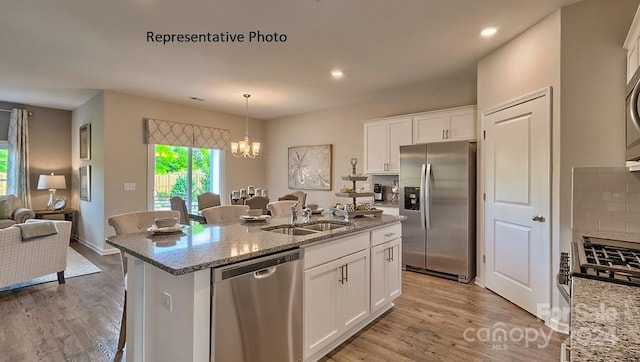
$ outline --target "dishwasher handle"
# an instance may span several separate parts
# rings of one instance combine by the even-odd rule
[[[254,277],[257,279],[267,278],[268,277],[275,273],[277,267],[269,267],[271,268],[264,269],[254,272]]]
[[[228,279],[247,274],[253,274],[257,278],[265,278],[276,271],[278,265],[296,261],[302,259],[302,252],[299,248],[295,250],[253,259],[224,267],[214,269],[213,278],[215,283]]]

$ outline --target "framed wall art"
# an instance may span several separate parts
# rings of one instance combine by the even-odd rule
[[[91,201],[91,165],[87,165],[79,168],[79,196],[80,200],[87,201]]]
[[[293,189],[318,190],[332,190],[332,145],[317,145],[311,146],[288,147],[288,188]]]
[[[79,154],[80,160],[91,160],[91,124],[85,124],[80,126],[79,133]]]

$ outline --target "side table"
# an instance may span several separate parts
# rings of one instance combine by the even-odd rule
[[[34,210],[36,220],[37,219],[46,219],[52,216],[63,215],[64,220],[71,221],[72,225],[71,233],[71,237],[70,241],[77,241],[76,226],[76,222],[75,217],[79,210],[73,209],[63,209],[61,210]]]

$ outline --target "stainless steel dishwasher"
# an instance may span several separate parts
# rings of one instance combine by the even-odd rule
[[[302,250],[298,249],[293,251],[284,252],[255,259],[212,270],[213,283],[211,333],[211,360],[219,362],[236,361],[302,361],[303,350],[302,329],[302,280],[303,276],[302,265]]]

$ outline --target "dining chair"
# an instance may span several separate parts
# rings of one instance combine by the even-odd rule
[[[299,195],[296,195],[293,193],[289,194],[287,194],[282,196],[278,198],[278,201],[300,201]],[[303,202],[299,202],[297,205],[297,209],[301,212],[303,208],[302,203]],[[305,193],[305,197],[306,199],[306,195]]]
[[[170,198],[171,211],[172,210],[180,212],[180,216],[179,220],[181,224],[189,225],[190,223],[189,218],[189,214],[187,209],[185,200],[179,197],[175,196]]]
[[[208,208],[201,210],[201,214],[206,220],[206,224],[214,224],[227,223],[233,221],[239,221],[240,215],[246,215],[250,207],[246,205],[222,205]]]
[[[181,216],[179,211],[167,210],[159,210],[155,211],[148,211],[127,213],[115,215],[108,218],[108,223],[115,231],[116,235],[141,232],[154,224],[156,218],[173,217],[180,219]],[[121,257],[124,286],[124,293],[123,312],[121,322],[118,344],[118,352],[124,348],[126,340],[126,321],[127,299],[127,262],[125,254],[121,251],[120,253]]]
[[[279,201],[295,200],[295,201],[299,200],[298,196],[296,195],[290,194],[286,194],[284,195],[279,197],[278,200]]]
[[[204,209],[216,206],[221,206],[221,201],[220,196],[221,195],[210,192],[206,192],[197,196],[198,206],[198,210],[201,211]]]
[[[261,196],[255,196],[246,200],[245,205],[249,206],[250,209],[262,209],[263,211],[263,215],[268,213],[267,207],[266,207],[269,202],[269,198]]]
[[[307,194],[304,192],[300,191],[296,191],[290,194],[297,196],[299,201],[300,201],[299,208],[303,208],[306,207],[306,200]]]
[[[287,216],[291,215],[291,207],[295,205],[300,201],[297,200],[283,200],[271,202],[266,205],[267,208],[271,214],[271,216],[277,217],[278,216]]]

